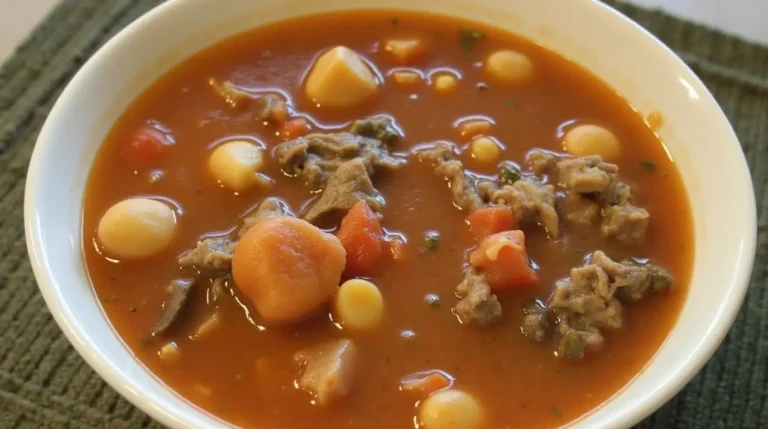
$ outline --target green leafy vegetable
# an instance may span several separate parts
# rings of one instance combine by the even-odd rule
[[[485,38],[485,34],[477,30],[471,29],[460,29],[459,32],[459,38],[460,44],[465,53],[470,54],[475,50],[476,44]]]
[[[656,170],[656,166],[654,162],[647,160],[645,160],[640,162],[640,167],[644,170],[650,172],[652,172]]]
[[[505,161],[500,164],[499,169],[498,182],[502,185],[511,185],[521,179],[522,173],[520,167],[509,161]]]

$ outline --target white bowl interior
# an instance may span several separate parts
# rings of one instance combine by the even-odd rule
[[[593,428],[629,426],[657,408],[687,383],[720,343],[740,306],[751,270],[755,243],[755,203],[749,174],[736,137],[711,95],[685,65],[639,27],[597,2],[562,0],[519,1],[501,0],[274,0],[189,0],[168,2],[130,26],[98,52],[75,77],[56,104],[41,133],[29,171],[25,207],[27,242],[39,286],[56,320],[75,347],[106,381],[152,416],[168,426],[208,428],[223,424],[180,399],[146,370],[117,337],[102,312],[89,282],[81,252],[82,198],[87,175],[98,148],[111,126],[132,99],[169,69],[201,49],[227,37],[262,24],[303,14],[339,9],[364,8],[423,10],[460,16],[500,26],[541,43],[592,70],[625,97],[641,112],[661,111],[666,121],[660,133],[684,178],[695,219],[695,270],[686,304],[675,327],[654,359],[628,387],[576,425]]]

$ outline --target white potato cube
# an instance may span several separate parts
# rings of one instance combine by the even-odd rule
[[[316,61],[306,78],[305,91],[310,100],[320,106],[341,107],[352,106],[360,103],[377,92],[378,82],[374,73],[357,53],[343,46],[337,46],[321,55]]]

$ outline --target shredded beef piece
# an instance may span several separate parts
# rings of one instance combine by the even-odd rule
[[[469,268],[465,273],[464,279],[457,287],[457,293],[462,298],[453,309],[462,324],[469,325],[488,325],[500,319],[502,312],[502,307],[496,295],[492,294],[490,287],[483,273],[473,268]]]
[[[535,301],[523,307],[524,315],[521,330],[524,335],[530,339],[537,342],[542,342],[546,338],[549,327],[548,311],[546,307]]]
[[[255,211],[246,215],[243,219],[237,233],[239,239],[254,225],[261,220],[272,217],[289,215],[293,216],[288,206],[284,202],[277,198],[272,197],[268,197],[261,202]]]
[[[337,339],[317,346],[311,349],[294,354],[294,360],[303,367],[303,371],[298,381],[298,387],[312,394],[320,405],[327,405],[347,395],[351,389],[356,369],[358,359],[358,352],[354,343],[347,339]]]
[[[398,139],[402,137],[402,133],[397,126],[393,119],[384,115],[380,115],[354,121],[351,126],[350,132],[361,136],[374,138],[389,146],[395,143]]]
[[[647,291],[669,289],[672,283],[672,278],[664,269],[648,264],[642,265],[632,261],[615,262],[599,250],[593,253],[588,264],[571,270],[571,276],[556,283],[555,290],[549,302],[549,306],[557,316],[558,329],[561,336],[558,350],[561,356],[573,359],[582,358],[585,348],[592,346],[599,346],[603,340],[599,329],[615,329],[622,326],[623,307],[620,300],[629,302],[642,298]]]
[[[341,164],[329,178],[323,193],[304,215],[303,219],[309,222],[314,222],[327,213],[343,211],[348,211],[358,201],[365,200],[373,210],[378,211],[382,210],[382,203],[376,198],[377,192],[374,188],[363,161],[360,157]]]
[[[455,148],[452,144],[443,142],[435,144],[432,148],[419,151],[419,156],[421,160],[428,162],[434,165],[436,174],[448,180],[453,197],[454,203],[460,210],[472,211],[484,206],[485,204],[478,191],[478,180],[466,172],[462,163],[454,158]]]
[[[560,181],[566,191],[570,191],[585,194],[602,194],[611,193],[617,181],[618,167],[614,164],[603,162],[599,156],[587,156],[563,160],[557,163],[560,177]]]
[[[555,193],[554,186],[542,184],[535,176],[525,176],[511,185],[506,185],[492,194],[491,202],[509,206],[513,211],[518,222],[522,224],[541,223],[553,239],[560,236],[559,218],[555,208]]]
[[[314,133],[281,143],[275,149],[276,158],[283,168],[289,174],[303,176],[309,186],[313,188],[321,188],[332,173],[343,163],[355,158],[362,158],[370,175],[378,168],[394,170],[405,164],[406,160],[389,154],[387,144],[377,138],[350,132],[327,133]],[[354,127],[358,132],[369,132],[391,141],[387,128],[382,128],[385,119],[372,119],[367,122],[357,121]]]
[[[526,159],[535,175],[543,175],[551,172],[556,166],[561,157],[548,151],[536,149],[531,151],[527,154]]]
[[[162,310],[155,325],[152,330],[152,335],[158,335],[168,330],[171,326],[177,322],[184,309],[188,299],[189,294],[195,281],[191,279],[175,279],[167,286],[167,297],[163,304]]]
[[[579,224],[592,225],[599,218],[601,211],[599,205],[591,199],[577,193],[568,193],[564,200],[565,217],[570,222]]]
[[[602,235],[606,237],[613,237],[622,242],[629,244],[641,243],[645,237],[646,232],[649,222],[650,215],[645,209],[634,206],[630,203],[625,204],[609,206],[603,210],[603,219],[601,227]]]
[[[234,249],[237,243],[225,237],[216,237],[202,240],[197,243],[197,246],[180,257],[178,261],[182,267],[194,267],[208,275],[214,275],[226,273],[230,270]]]

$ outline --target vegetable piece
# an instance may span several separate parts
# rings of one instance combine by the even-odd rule
[[[346,252],[346,264],[345,273],[350,276],[367,274],[374,270],[381,260],[382,254],[383,232],[378,219],[365,200],[360,200],[351,208],[342,220],[337,235]]]
[[[477,429],[483,427],[485,420],[484,412],[479,402],[471,395],[461,390],[455,389],[448,389],[435,392],[426,398],[420,406],[420,416],[421,424],[424,429]]]
[[[209,159],[208,166],[211,173],[220,184],[238,193],[246,191],[256,184],[265,181],[257,175],[263,165],[263,150],[255,144],[244,140],[235,140],[223,144],[215,148]]]
[[[193,279],[175,279],[167,287],[168,296],[164,302],[163,307],[158,320],[152,330],[152,335],[157,335],[163,333],[175,323],[177,322],[185,307],[190,292],[194,283]]]
[[[362,279],[352,279],[343,283],[340,287],[335,300],[335,312],[344,329],[350,329],[356,331],[368,331],[373,329],[380,324],[384,310],[384,303],[382,295],[376,286],[370,282]]]
[[[281,137],[285,140],[289,140],[297,138],[306,135],[311,129],[311,127],[307,120],[303,118],[294,118],[284,123],[281,129],[280,133]]]
[[[640,162],[640,167],[644,170],[648,172],[654,172],[656,169],[656,165],[653,161],[645,160]]]
[[[130,198],[121,201],[109,208],[100,220],[97,230],[98,239],[108,254],[119,258],[130,259],[143,259],[154,255],[165,249],[173,239],[177,225],[176,215],[170,207],[162,202],[146,198]]]
[[[232,274],[236,284],[244,295],[251,299],[256,309],[266,322],[294,322],[305,318],[327,304],[335,294],[345,265],[345,250],[337,238],[302,220],[287,216],[276,216],[257,222],[243,235],[235,249],[232,264]]]
[[[204,337],[221,326],[221,318],[218,311],[214,311],[214,312],[208,315],[198,326],[195,331],[191,336],[191,339],[196,340]]]
[[[400,391],[416,392],[427,395],[442,389],[449,387],[453,384],[453,378],[444,372],[437,370],[431,370],[433,371],[420,372],[408,375],[400,381]]]
[[[422,76],[418,73],[414,71],[408,70],[396,70],[391,75],[392,79],[397,83],[403,85],[413,85],[417,84],[422,81]]]
[[[433,78],[433,87],[438,93],[443,94],[447,94],[455,91],[458,86],[458,80],[456,76],[449,74],[439,74]]]
[[[375,74],[357,53],[343,46],[337,46],[322,54],[316,61],[309,73],[306,81],[305,90],[308,97],[317,105],[335,107],[353,106],[363,101],[377,92],[378,84]]]
[[[485,34],[477,30],[469,29],[460,29],[459,32],[459,41],[462,48],[465,53],[468,54],[472,54],[477,44],[477,43],[485,39]]]
[[[436,231],[428,231],[424,237],[424,242],[423,247],[419,250],[424,251],[435,251],[439,249],[440,233]]]
[[[428,306],[432,308],[439,308],[441,304],[440,298],[438,294],[430,293],[425,296],[425,300]]]
[[[492,129],[492,125],[489,121],[485,120],[468,120],[470,121],[461,122],[459,126],[459,132],[461,137],[469,137],[471,138],[490,133]]]
[[[337,339],[317,346],[311,349],[294,354],[294,361],[304,366],[302,374],[298,381],[298,387],[312,394],[319,405],[327,405],[346,396],[351,390],[359,358],[357,348],[353,342],[347,339]]]
[[[240,89],[230,81],[219,82],[215,79],[211,78],[207,81],[211,87],[226,103],[235,108],[240,108],[247,107],[253,101],[253,97],[248,93]]]
[[[605,128],[596,125],[586,124],[576,126],[567,131],[563,139],[563,146],[566,151],[576,156],[581,156],[598,155],[605,161],[612,161],[619,157],[621,151],[620,144],[616,136],[610,131]]]
[[[497,233],[487,237],[482,241],[478,249],[470,255],[470,265],[483,270],[493,292],[533,285],[537,280],[535,273],[529,265],[529,259],[525,247],[525,237],[523,232],[519,230],[515,230]]]
[[[473,158],[485,164],[492,164],[496,162],[501,155],[502,149],[497,140],[491,137],[482,136],[473,140],[471,144],[471,153]]]
[[[169,363],[173,363],[177,362],[181,359],[182,355],[180,350],[175,342],[168,342],[162,346],[158,352],[160,359],[164,361]]]
[[[399,64],[408,64],[414,62],[424,55],[425,51],[425,45],[421,40],[415,39],[394,39],[384,42],[384,49],[395,62]]]
[[[517,228],[517,223],[514,214],[510,208],[506,206],[492,206],[494,207],[481,208],[474,211],[468,216],[468,220],[471,232],[478,241],[483,239],[489,236],[500,232],[512,230]]]
[[[143,166],[149,165],[155,162],[164,156],[166,152],[174,143],[168,136],[159,130],[149,126],[146,126],[139,129],[131,139],[129,148],[126,152],[127,157],[132,164]]]
[[[520,167],[514,163],[510,161],[503,161],[499,166],[499,173],[497,181],[501,185],[511,185],[513,184],[522,178],[522,173]]]
[[[501,83],[508,84],[517,84],[529,81],[533,76],[534,70],[534,66],[531,60],[525,55],[519,52],[511,50],[498,50],[487,57],[485,64],[485,69],[488,75],[495,80]]]
[[[397,236],[393,236],[388,240],[390,252],[393,260],[397,262],[402,262],[407,258],[407,254],[406,245],[404,241],[401,237]]]

